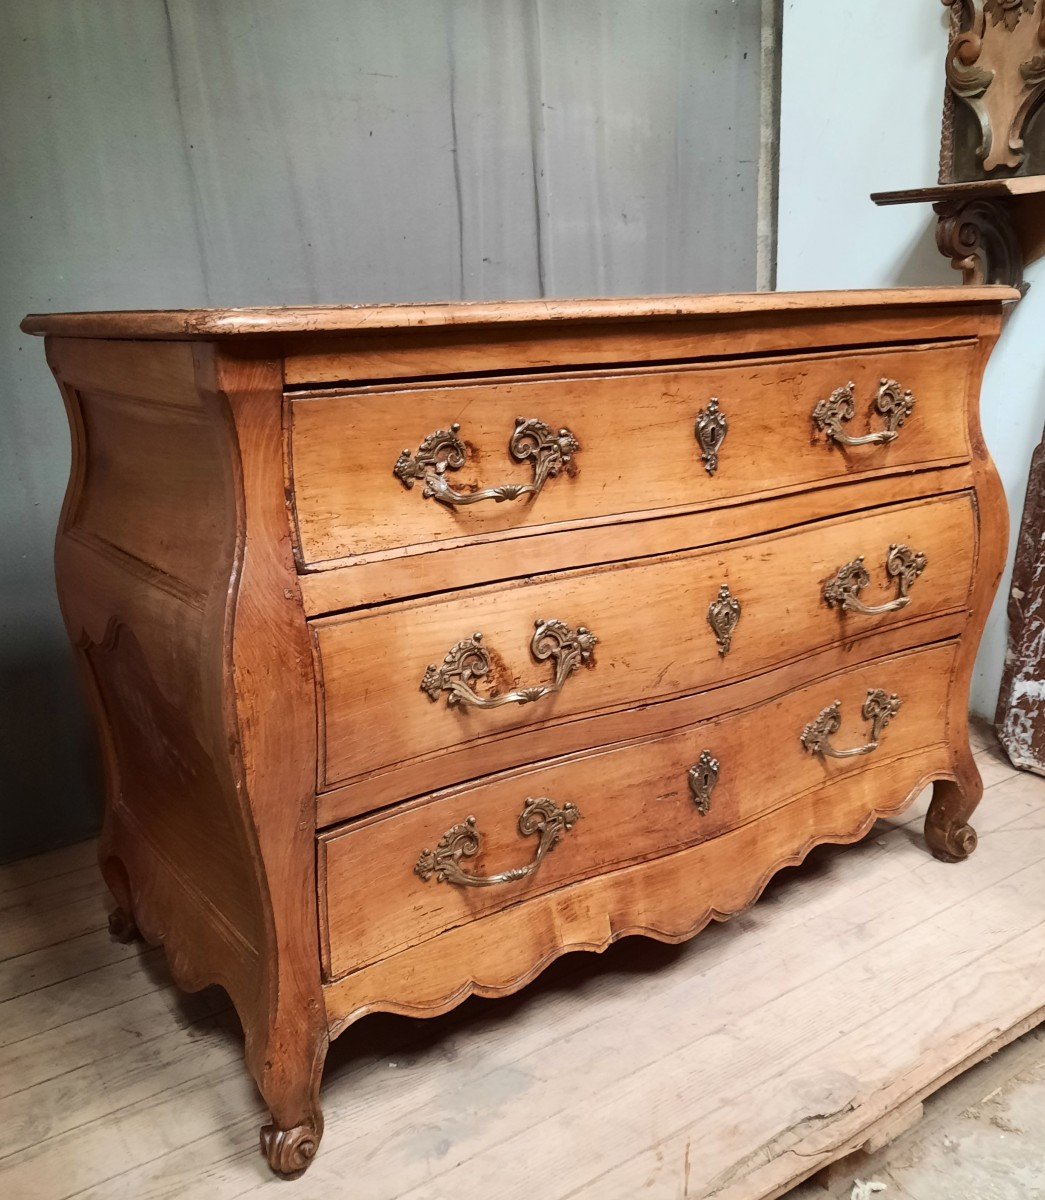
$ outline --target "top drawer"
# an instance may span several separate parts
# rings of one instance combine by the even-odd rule
[[[839,479],[957,461],[969,456],[965,403],[978,364],[975,340],[901,348],[886,348],[718,364],[665,367],[304,394],[291,397],[289,464],[301,561],[315,566],[383,552],[406,551],[617,519],[685,511],[736,498],[752,498]],[[854,445],[844,442],[869,435],[885,436]]]

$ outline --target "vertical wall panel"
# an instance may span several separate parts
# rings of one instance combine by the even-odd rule
[[[0,595],[0,859],[85,835],[94,824],[96,782],[88,763],[89,739],[53,597],[50,548],[67,472],[68,441],[58,397],[43,362],[42,347],[16,332],[24,312],[58,309],[401,301],[754,289],[762,0],[202,0],[0,0],[3,206],[0,212],[0,381],[4,404],[0,459],[3,572]]]

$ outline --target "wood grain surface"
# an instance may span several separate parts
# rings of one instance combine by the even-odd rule
[[[455,781],[451,751],[469,746],[468,774],[483,766],[482,746],[512,733],[511,752],[516,764],[540,757],[542,732],[550,725],[621,706],[642,704],[725,683],[910,619],[966,606],[976,548],[976,520],[969,494],[875,510],[703,551],[512,582],[312,622],[322,690],[321,788],[368,772],[425,759],[429,789]],[[558,693],[532,703],[485,710],[448,706],[445,694],[433,701],[419,688],[427,666],[440,663],[451,646],[479,631],[494,663],[490,678],[475,685],[485,696],[549,680],[550,664],[532,662],[528,649],[535,622],[555,617],[573,627],[586,626],[599,638],[592,664],[576,669]],[[913,587],[907,608],[873,617],[829,609],[822,598],[822,584],[845,564],[864,554],[873,582],[866,595],[878,604],[896,596],[883,567],[890,544],[903,543],[927,555],[929,566]],[[707,614],[724,583],[740,603],[741,613],[729,653],[722,657]]]
[[[509,774],[492,781],[452,791],[346,827],[328,830],[320,837],[321,915],[328,974],[336,977],[488,915],[589,878],[721,836],[810,791],[832,786],[850,776],[946,743],[946,710],[956,645],[949,644],[874,661],[751,708],[666,735]],[[466,873],[481,877],[524,865],[532,859],[537,838],[521,838],[517,823],[526,797],[549,797],[559,809],[573,804],[581,816],[531,877],[483,888],[422,879],[412,870],[422,849],[434,848],[446,831],[473,816],[482,839],[481,853],[460,863]],[[831,760],[805,752],[799,740],[803,727],[836,698],[842,701],[843,725],[834,740],[839,748],[865,745],[869,728],[860,711],[871,687],[900,695],[903,705],[872,756]],[[706,750],[720,763],[708,813],[698,812],[686,775]],[[540,907],[532,907],[534,928],[542,927]],[[549,942],[539,953],[542,958],[555,948]]]
[[[716,838],[659,858],[579,882],[534,903],[508,906],[478,922],[449,928],[435,943],[423,943],[325,985],[328,1014],[335,1034],[368,1011],[383,1010],[424,1017],[448,1010],[470,995],[503,996],[518,990],[557,957],[572,950],[602,951],[622,937],[638,934],[668,942],[686,941],[711,922],[738,914],[751,905],[777,870],[800,863],[817,843],[853,843],[869,831],[877,817],[903,812],[931,776],[948,771],[948,748],[927,746],[897,763],[867,767],[832,784],[816,788],[784,806]]]
[[[591,521],[578,528],[553,530],[543,527],[504,532],[494,539],[455,544],[443,541],[408,554],[391,552],[299,575],[306,613],[313,617],[456,588],[464,578],[476,585],[511,578],[523,556],[534,571],[551,572],[700,547],[890,503],[952,493],[974,486],[976,474],[971,463],[913,471],[900,467],[882,477],[873,472],[823,481],[822,485],[789,490],[777,495],[766,494],[757,505],[729,498],[696,511],[648,518],[642,514]]]
[[[731,365],[467,382],[449,386],[317,394],[291,399],[289,460],[302,565],[320,565],[397,548],[431,550],[444,540],[458,545],[537,527],[560,528],[639,513],[647,516],[698,508],[728,498],[750,498],[842,477],[850,478],[966,458],[969,451],[965,427],[947,416],[976,383],[977,343],[969,342],[746,362]],[[413,455],[426,436],[457,424],[468,455],[464,468],[446,471],[445,478],[458,493],[533,480],[533,464],[514,462],[507,449],[517,417],[541,419],[553,432],[566,427],[581,444],[568,465],[535,496],[452,507],[424,496],[420,481],[408,490],[391,472],[403,448]],[[853,437],[876,431],[884,426],[872,403],[883,378],[893,379],[915,396],[915,408],[894,442],[842,448],[817,431],[811,418],[817,404],[848,383],[854,383],[857,414],[846,430]],[[714,397],[729,426],[712,475],[706,471],[693,427]]]
[[[1019,299],[1013,288],[989,287],[964,289],[935,287],[790,293],[759,293],[724,295],[529,300],[468,303],[316,306],[221,309],[160,310],[31,314],[22,319],[21,329],[30,334],[89,338],[212,338],[240,334],[325,333],[361,329],[372,334],[386,329],[454,325],[484,326],[536,322],[670,318],[678,316],[740,315],[822,309],[876,308],[902,306],[995,304]]]

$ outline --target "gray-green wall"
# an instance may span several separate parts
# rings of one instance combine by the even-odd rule
[[[0,0],[0,39],[6,61],[0,80],[0,403],[0,861],[87,836],[97,825],[99,781],[89,732],[54,598],[51,545],[68,467],[68,435],[40,341],[19,335],[17,323],[27,311],[393,301],[743,290],[757,285],[762,0]]]

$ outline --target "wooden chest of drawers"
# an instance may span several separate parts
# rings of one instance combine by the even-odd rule
[[[976,845],[968,820],[982,792],[965,727],[970,670],[1007,545],[1003,496],[978,430],[978,385],[1010,290],[974,288],[897,292],[404,307],[61,315],[27,318],[22,328],[47,335],[47,355],[67,405],[75,453],[55,554],[62,609],[98,721],[109,781],[100,866],[117,901],[113,932],[163,944],[179,984],[225,986],[244,1023],[247,1063],[272,1113],[261,1144],[277,1172],[304,1169],[320,1139],[319,1081],[329,1039],[368,1011],[439,1014],[471,994],[509,994],[566,949],[598,950],[628,933],[678,941],[751,905],[771,875],[822,841],[851,842],[935,782],[925,835],[938,858],[963,859]]]

